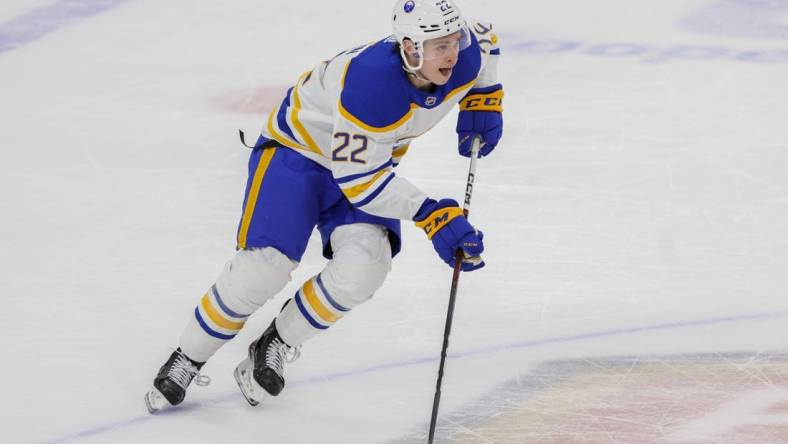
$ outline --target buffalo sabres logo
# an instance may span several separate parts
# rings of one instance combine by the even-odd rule
[[[437,100],[435,96],[430,96],[425,100],[425,104],[428,106],[434,106]]]

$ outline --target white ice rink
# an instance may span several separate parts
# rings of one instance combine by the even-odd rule
[[[510,0],[460,0],[466,14],[493,22],[502,44],[500,76],[506,90],[504,138],[495,153],[480,162],[470,219],[485,232],[487,268],[462,276],[444,382],[438,443],[788,443],[788,0]],[[248,151],[238,143],[237,129],[256,135],[270,106],[301,72],[344,49],[388,35],[391,1],[3,0],[0,4],[0,342],[0,441],[4,443],[426,443],[451,275],[418,230],[404,224],[405,247],[385,285],[372,300],[304,347],[301,359],[287,368],[287,387],[281,396],[253,410],[244,402],[231,375],[234,367],[290,294],[323,266],[316,235],[291,283],[204,367],[213,384],[191,388],[185,403],[172,413],[149,416],[142,398],[200,298],[232,254],[245,182]],[[462,197],[468,161],[456,155],[454,115],[416,142],[397,171],[433,196]]]

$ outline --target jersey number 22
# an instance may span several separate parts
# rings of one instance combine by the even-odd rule
[[[348,161],[356,163],[365,164],[366,161],[358,157],[362,153],[367,150],[368,138],[364,135],[355,134],[351,136],[350,134],[343,132],[334,133],[334,139],[342,139],[341,144],[332,151],[332,160],[337,162],[342,161]],[[360,146],[350,151],[349,156],[347,153],[343,153],[351,144],[351,140],[360,142]]]

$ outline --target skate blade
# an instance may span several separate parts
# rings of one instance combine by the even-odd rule
[[[234,372],[234,376],[241,392],[247,401],[252,406],[256,406],[263,400],[270,395],[261,387],[257,383],[252,376],[253,366],[251,359],[247,358],[237,366]]]
[[[156,388],[152,388],[149,392],[147,392],[144,399],[149,413],[154,414],[171,405],[162,394]]]

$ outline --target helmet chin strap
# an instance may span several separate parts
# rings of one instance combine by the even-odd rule
[[[403,68],[409,75],[414,77],[420,80],[432,83],[431,81],[423,76],[420,71],[423,66],[423,56],[421,50],[417,49],[416,57],[418,60],[417,66],[412,66],[409,62],[405,52],[404,45],[400,45],[401,57],[403,61]]]
[[[420,80],[423,81],[431,83],[433,82],[423,76],[420,71],[413,71],[403,66],[403,68],[406,72],[407,74]]]

